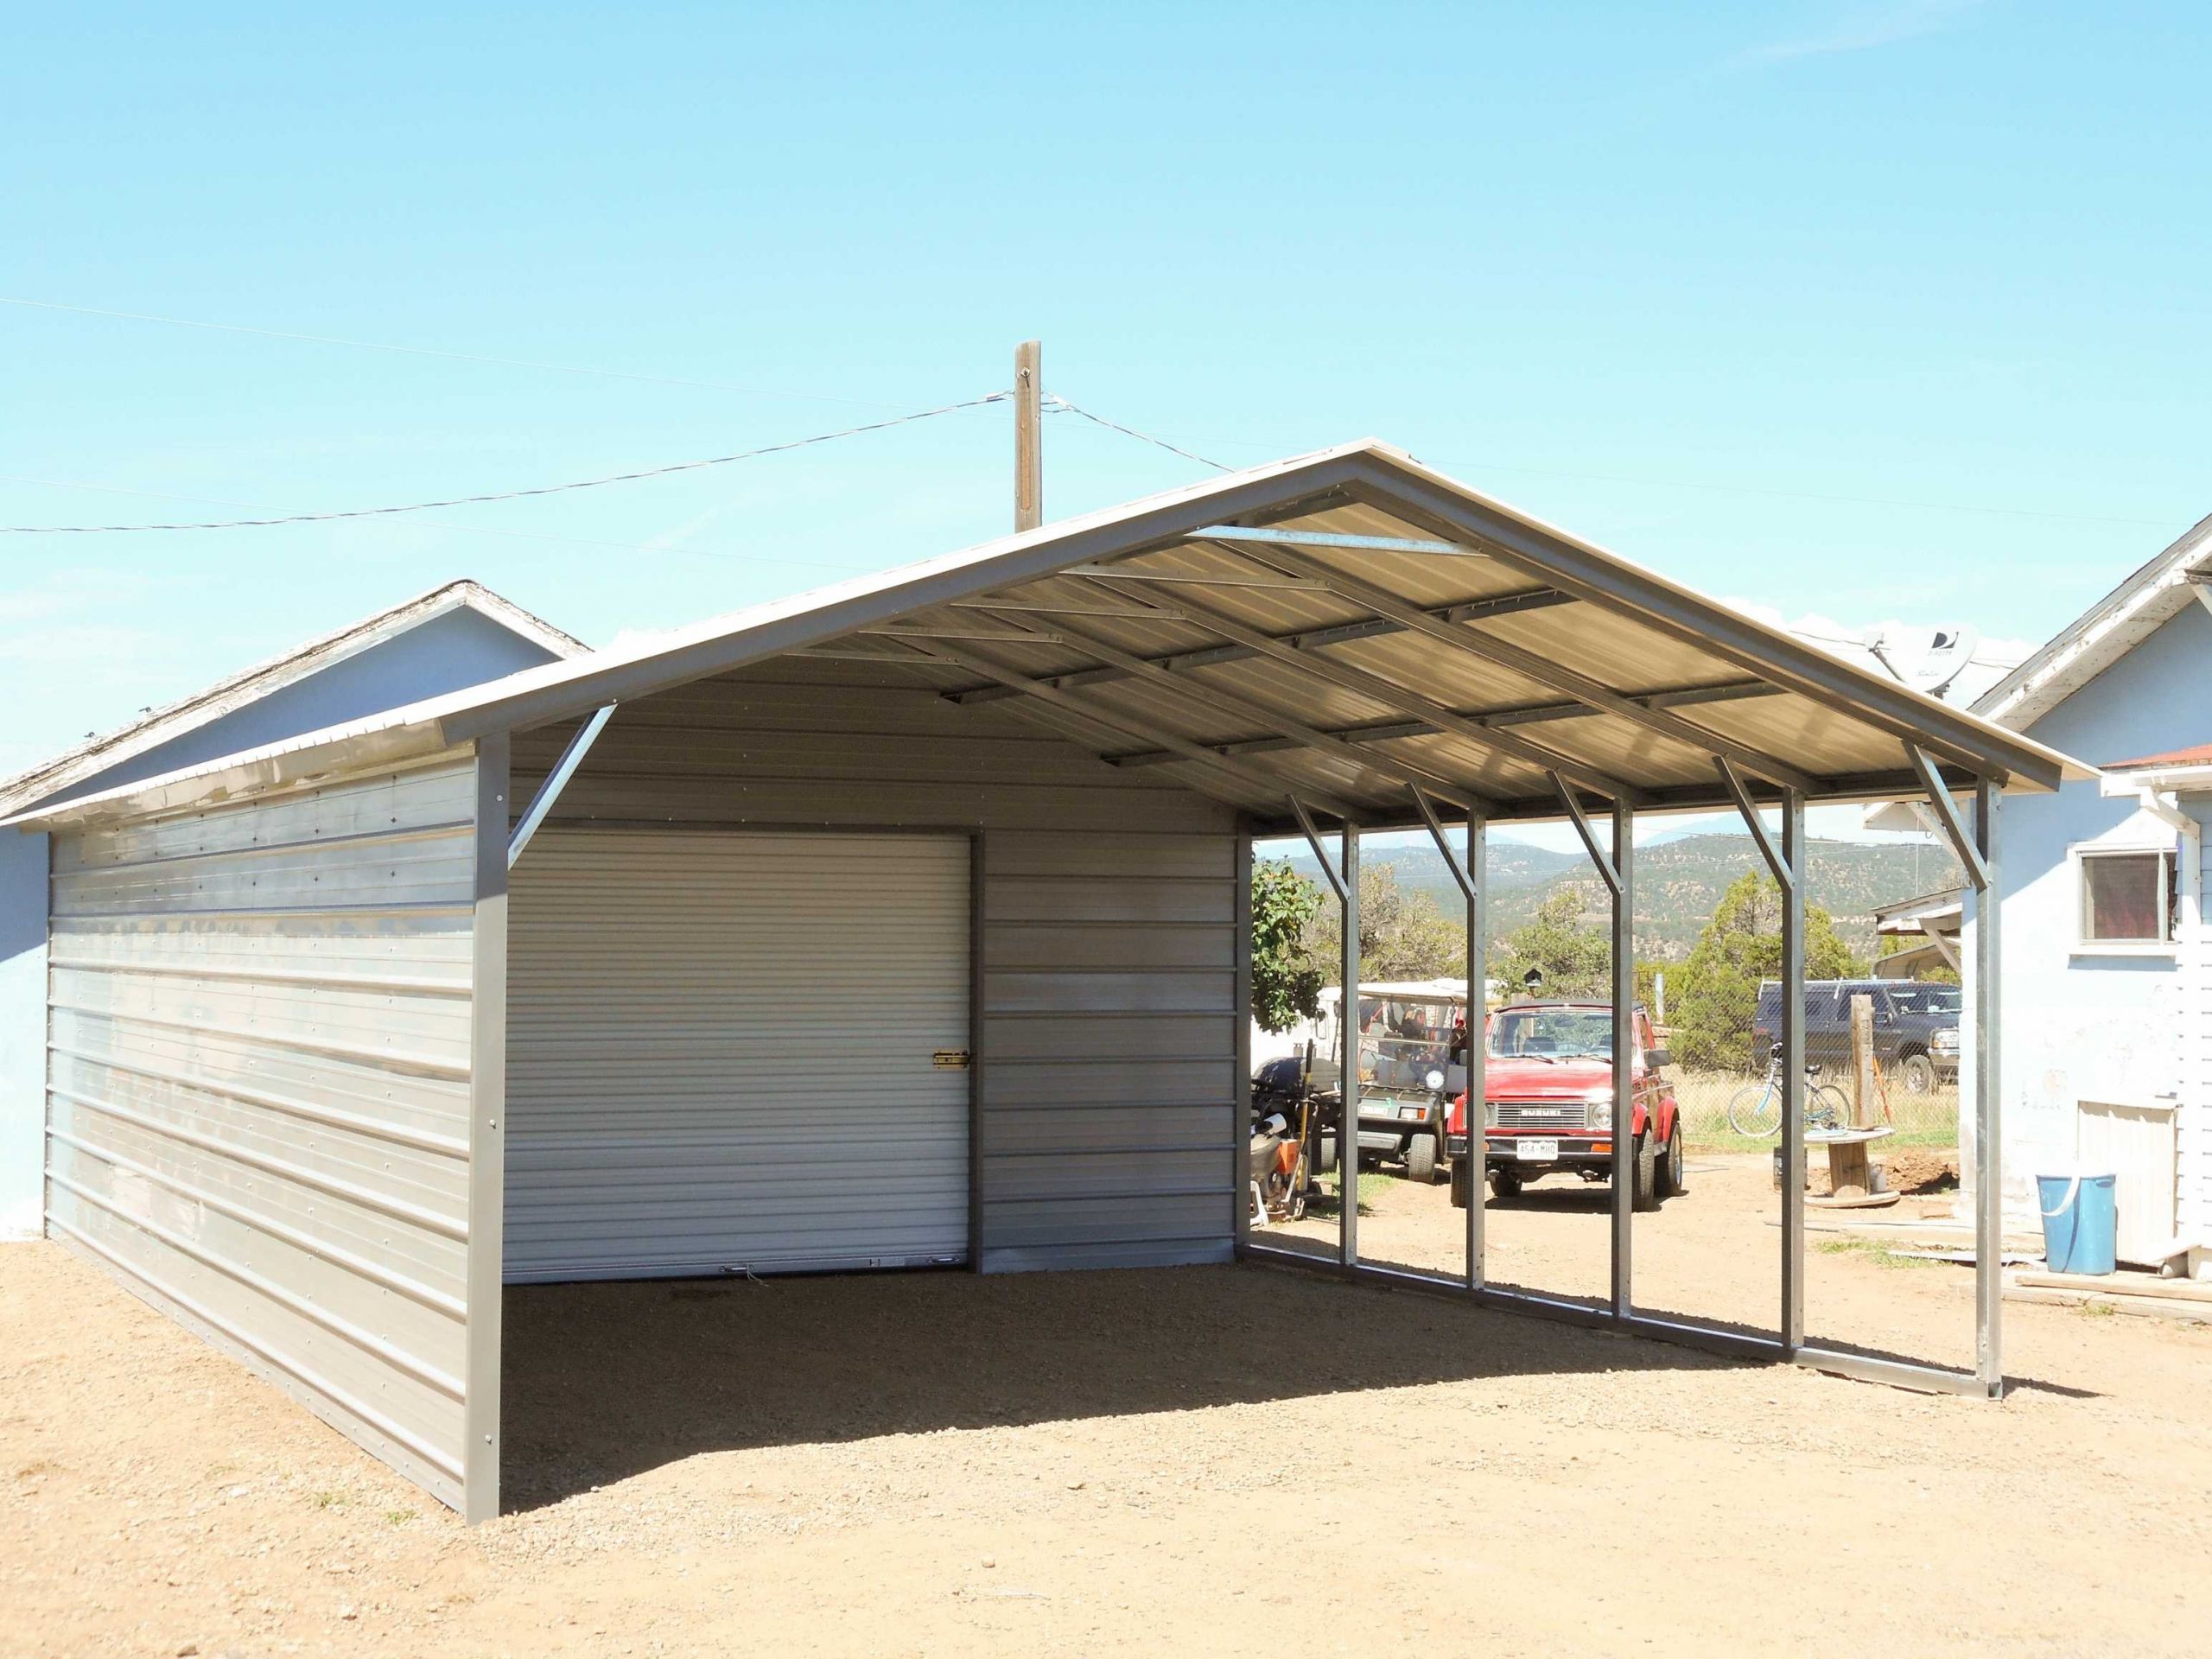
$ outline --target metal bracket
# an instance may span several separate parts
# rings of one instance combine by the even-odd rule
[[[1332,861],[1323,845],[1319,831],[1303,802],[1294,795],[1288,799],[1302,830],[1313,849],[1325,875],[1340,902],[1346,898],[1346,886],[1342,874]]]
[[[1787,892],[1795,887],[1799,874],[1781,849],[1776,845],[1739,772],[1726,758],[1716,757],[1716,766],[1737,806],[1741,817],[1778,884]]]
[[[1441,857],[1465,898],[1471,901],[1476,896],[1477,876],[1471,869],[1464,868],[1449,847],[1442,824],[1427,794],[1419,785],[1413,785],[1411,792]]]
[[[1612,896],[1618,899],[1622,891],[1622,881],[1615,861],[1601,847],[1584,809],[1567,782],[1555,772],[1548,774],[1560,798],[1569,814],[1592,861]]]
[[[1929,800],[1937,814],[1945,836],[1977,893],[1987,892],[1990,883],[1989,869],[1974,838],[1962,821],[1950,791],[1926,753],[1916,746],[1908,746],[1906,753]]]
[[[550,772],[543,781],[530,804],[511,835],[505,859],[511,870],[539,828],[613,714],[618,704],[611,702],[599,708],[575,733]]]

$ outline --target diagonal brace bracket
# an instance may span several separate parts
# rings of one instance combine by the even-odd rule
[[[1573,789],[1556,772],[1548,774],[1555,791],[1571,818],[1591,860],[1615,900],[1621,897],[1623,884],[1615,860],[1601,847],[1590,820]]]
[[[1340,903],[1347,897],[1347,890],[1343,874],[1325,848],[1319,830],[1303,801],[1294,795],[1288,798],[1302,830],[1314,853],[1325,876]]]
[[[1425,791],[1414,785],[1411,791],[1415,804],[1426,823],[1439,853],[1465,898],[1471,901],[1476,896],[1477,877],[1471,870],[1465,867],[1448,844],[1444,829],[1433,804]]]
[[[598,709],[575,733],[550,772],[542,782],[531,804],[512,832],[506,853],[507,866],[511,870],[550,812],[613,714],[617,704],[611,702]]]
[[[1778,885],[1787,893],[1796,888],[1799,873],[1773,839],[1738,770],[1726,757],[1716,757],[1716,765],[1745,825]]]
[[[1990,883],[1989,868],[1975,839],[1961,819],[1950,791],[1926,753],[1917,747],[1908,747],[1907,753],[1922,787],[1970,882],[1977,893],[1987,892]]]

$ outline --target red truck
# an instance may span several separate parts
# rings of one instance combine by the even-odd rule
[[[1513,1198],[1526,1181],[1554,1172],[1571,1172],[1591,1182],[1610,1177],[1618,1112],[1611,1065],[1612,1009],[1607,1003],[1527,1001],[1498,1008],[1486,1026],[1484,1165],[1491,1190],[1500,1198]],[[1681,1130],[1673,1088],[1660,1074],[1670,1058],[1658,1045],[1644,1010],[1634,1012],[1636,1055],[1625,1132],[1631,1136],[1635,1209],[1647,1211],[1684,1190]],[[1472,1160],[1468,1155],[1467,1094],[1455,1099],[1446,1123],[1452,1203],[1464,1209],[1471,1198]]]

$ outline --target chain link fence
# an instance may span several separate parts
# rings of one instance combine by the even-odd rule
[[[1779,1141],[1779,1081],[1763,1075],[1677,1070],[1670,1072],[1690,1148],[1702,1150],[1745,1150]],[[1868,1116],[1873,1124],[1892,1129],[1890,1144],[1951,1147],[1958,1144],[1959,1094],[1955,1077],[1940,1079],[1933,1088],[1917,1093],[1909,1090],[1899,1077],[1881,1074]],[[1848,1073],[1823,1072],[1813,1081],[1838,1090],[1846,1110],[1851,1107],[1853,1091]]]

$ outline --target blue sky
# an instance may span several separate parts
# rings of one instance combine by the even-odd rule
[[[1043,337],[1048,389],[1229,463],[1373,434],[1678,578],[1792,618],[1974,623],[1997,642],[2040,639],[2212,505],[2204,65],[2212,16],[2201,7],[1808,3],[1758,6],[1184,6],[381,10],[355,18],[229,7],[25,14],[0,65],[0,296],[607,372],[569,372],[0,304],[0,524],[99,523],[362,505],[520,486],[734,450],[998,389],[1016,340]],[[588,639],[686,620],[999,533],[1009,516],[1008,423],[998,408],[656,483],[370,523],[199,534],[0,538],[0,766],[10,769],[249,661],[457,575],[473,575]],[[1192,480],[1203,467],[1063,416],[1048,426],[1047,510],[1055,516]]]

